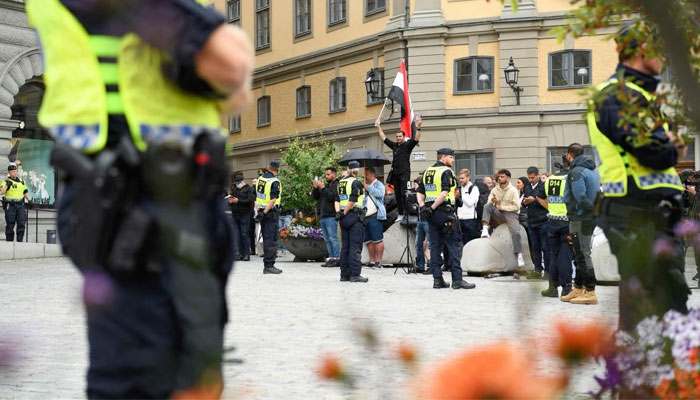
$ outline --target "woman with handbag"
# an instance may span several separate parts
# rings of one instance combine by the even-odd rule
[[[376,171],[371,167],[367,167],[365,171],[366,180],[365,187],[366,194],[365,198],[366,218],[365,243],[367,243],[370,260],[370,268],[383,268],[381,263],[384,250],[383,237],[383,227],[381,221],[386,219],[386,210],[384,204],[385,187],[380,181],[376,179]]]

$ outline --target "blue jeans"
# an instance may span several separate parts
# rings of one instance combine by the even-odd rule
[[[321,220],[321,227],[324,240],[326,245],[329,258],[340,258],[340,247],[338,239],[337,228],[337,222],[334,217],[322,217]]]
[[[531,240],[532,246],[532,258],[534,265],[536,271],[550,271],[550,260],[551,256],[548,235],[549,233],[548,222],[535,226],[530,225],[528,228],[528,234]],[[542,253],[544,253],[544,259],[543,261]]]
[[[430,243],[429,226],[428,221],[419,221],[416,227],[416,267],[419,269],[424,269],[426,262],[423,249],[423,242],[426,238]]]
[[[249,215],[237,216],[233,214],[232,219],[234,230],[234,239],[238,254],[241,258],[249,255],[251,246],[250,241],[249,229],[250,219]]]
[[[478,237],[477,224],[477,219],[460,219],[461,232],[461,236],[463,245],[465,245],[473,239]]]

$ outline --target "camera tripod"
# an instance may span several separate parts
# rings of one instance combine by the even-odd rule
[[[416,273],[415,258],[411,252],[410,247],[410,230],[415,227],[420,219],[419,215],[414,223],[412,222],[408,211],[409,207],[408,205],[404,209],[405,213],[400,221],[400,225],[405,226],[406,230],[406,241],[404,249],[394,272],[395,275],[400,267],[406,274]],[[406,193],[404,200],[406,204],[409,204],[407,197],[413,193]],[[417,205],[412,203],[410,207],[417,207]],[[405,256],[406,260],[406,264],[402,262]]]

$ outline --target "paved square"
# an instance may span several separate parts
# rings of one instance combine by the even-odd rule
[[[284,273],[277,276],[262,274],[262,261],[257,257],[246,263],[237,263],[228,288],[231,321],[226,330],[226,345],[237,347],[228,357],[243,358],[244,364],[225,364],[226,397],[258,399],[303,398],[341,398],[343,394],[336,386],[318,379],[314,372],[321,354],[332,352],[351,362],[362,392],[357,398],[381,398],[390,390],[397,390],[396,399],[405,397],[407,375],[393,360],[393,349],[403,339],[418,347],[422,365],[426,366],[454,352],[499,339],[535,336],[538,344],[546,344],[554,336],[551,321],[558,318],[607,321],[614,324],[617,317],[617,287],[599,286],[596,291],[600,302],[598,306],[575,306],[538,295],[547,284],[543,281],[514,280],[510,276],[493,279],[467,278],[478,285],[474,290],[433,290],[431,276],[394,274],[394,269],[372,270],[363,268],[363,275],[370,279],[368,284],[339,282],[339,269],[320,268],[318,263],[293,263],[288,255],[277,262]],[[0,345],[16,342],[17,357],[11,367],[0,371],[0,399],[84,398],[87,345],[80,291],[82,279],[66,258],[0,262]],[[368,352],[355,328],[368,325],[376,327],[381,342],[378,352]],[[581,396],[594,387],[593,374],[596,368],[587,368],[574,378],[573,395]],[[551,361],[542,361],[533,366],[544,373],[556,371],[559,367]],[[700,307],[699,290],[693,290],[690,306]]]

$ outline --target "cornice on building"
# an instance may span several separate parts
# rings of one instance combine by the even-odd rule
[[[25,7],[24,0],[0,0],[0,9],[8,9],[20,11],[25,11]]]

